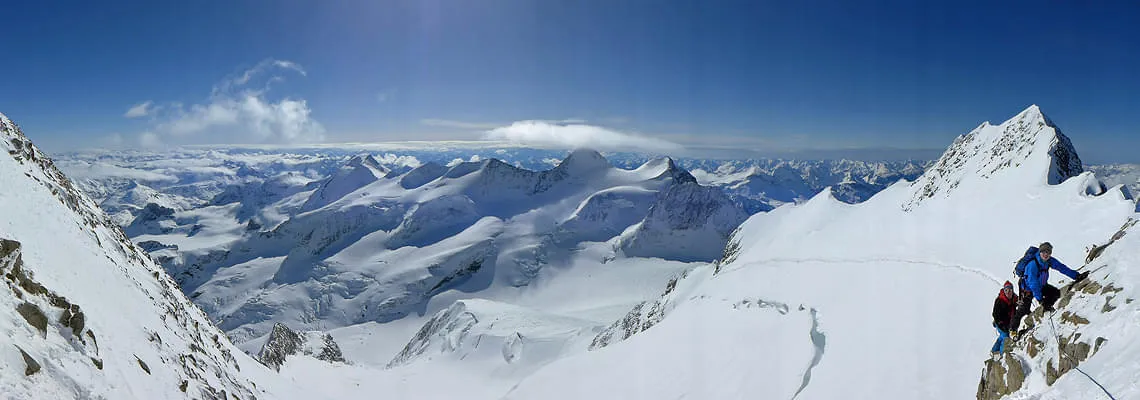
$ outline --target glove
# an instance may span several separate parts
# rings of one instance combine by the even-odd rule
[[[1044,307],[1044,310],[1048,312],[1054,312],[1055,310],[1053,306],[1052,305],[1048,305]]]
[[[1078,274],[1076,278],[1074,279],[1074,283],[1080,282],[1087,278],[1090,272],[1086,271]]]

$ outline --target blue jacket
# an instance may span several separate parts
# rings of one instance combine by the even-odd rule
[[[1041,259],[1039,254],[1035,259],[1031,261],[1026,265],[1025,272],[1025,283],[1034,296],[1038,301],[1042,301],[1043,297],[1041,288],[1048,283],[1049,273],[1050,268],[1057,270],[1072,279],[1076,279],[1078,273],[1071,269],[1055,258],[1050,258],[1047,263]],[[1047,268],[1040,267],[1047,264]]]

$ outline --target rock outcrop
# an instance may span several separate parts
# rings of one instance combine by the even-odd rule
[[[297,332],[278,322],[273,327],[268,339],[257,355],[258,360],[264,364],[278,371],[285,362],[287,358],[298,354],[312,357],[322,361],[342,363],[346,362],[339,347],[330,334],[318,332]]]
[[[998,399],[1022,389],[1023,384],[1032,376],[1042,376],[1046,384],[1051,386],[1062,376],[1076,368],[1084,361],[1096,354],[1109,339],[1096,333],[1090,334],[1087,328],[1092,320],[1100,320],[1104,314],[1116,313],[1120,300],[1116,297],[1123,289],[1095,274],[1093,278],[1062,287],[1061,296],[1057,303],[1055,312],[1047,313],[1041,308],[1037,308],[1022,320],[1022,337],[1015,342],[1007,343],[1007,351],[997,360],[986,360],[977,394],[978,399]],[[1124,225],[1106,244],[1093,246],[1087,259],[1087,263],[1094,262],[1107,247],[1123,237],[1126,231],[1137,223],[1134,218]]]

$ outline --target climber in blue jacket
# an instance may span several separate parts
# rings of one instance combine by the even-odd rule
[[[1054,311],[1054,305],[1060,296],[1060,290],[1048,283],[1049,269],[1054,269],[1058,271],[1077,282],[1087,278],[1088,272],[1078,273],[1051,256],[1053,247],[1049,242],[1044,242],[1040,246],[1036,257],[1025,266],[1025,274],[1019,281],[1020,294],[1017,313],[1014,318],[1013,330],[1015,333],[1022,317],[1029,314],[1032,299],[1036,299],[1046,311]]]

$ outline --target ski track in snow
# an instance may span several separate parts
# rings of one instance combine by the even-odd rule
[[[721,274],[734,272],[750,266],[779,263],[814,263],[833,264],[846,263],[861,264],[884,263],[896,263],[933,266],[945,269],[957,270],[966,273],[977,275],[985,278],[999,285],[1004,282],[987,271],[955,264],[946,264],[937,262],[884,257],[885,258],[775,258],[746,263],[734,268],[724,270]]]

